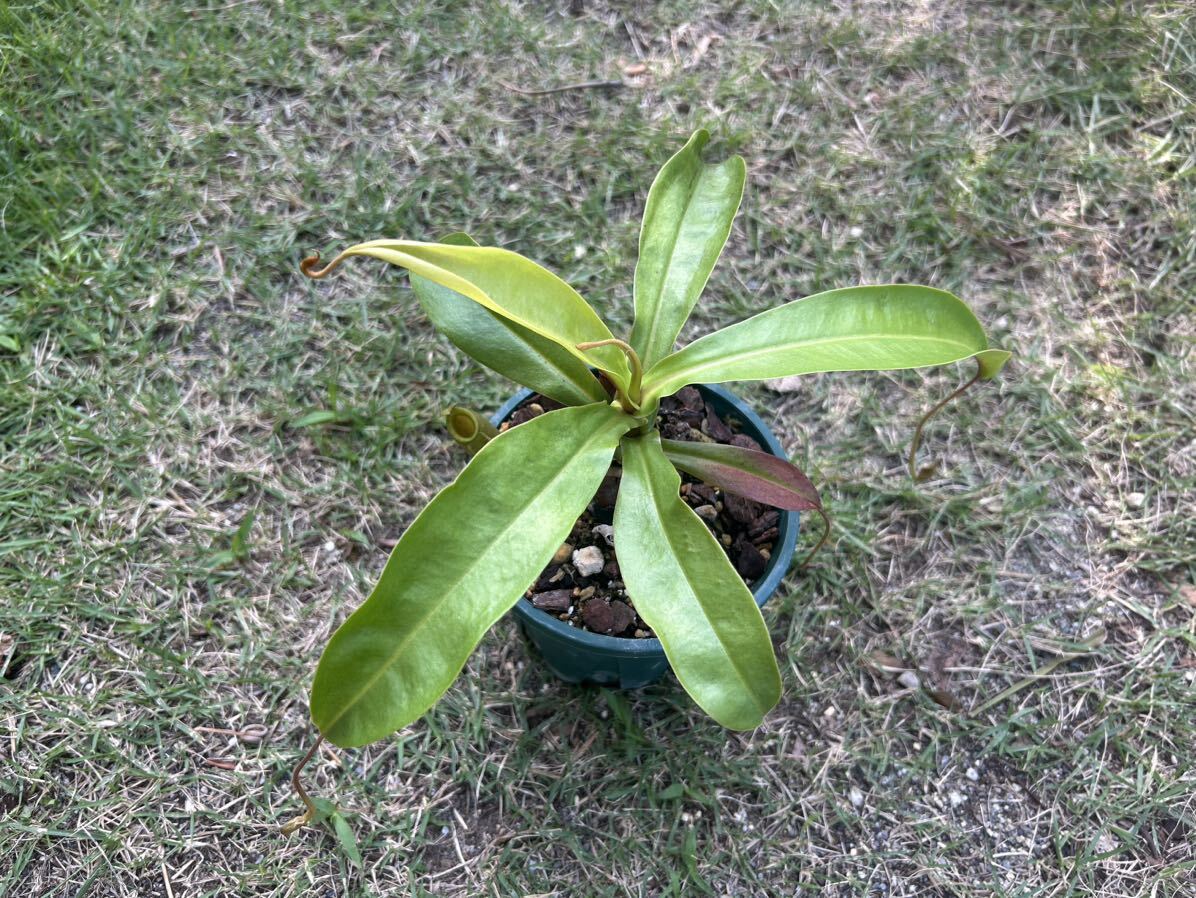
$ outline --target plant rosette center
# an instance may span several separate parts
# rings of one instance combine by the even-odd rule
[[[542,613],[592,633],[634,639],[654,638],[652,626],[641,618],[621,576],[617,554],[617,534],[612,523],[623,469],[617,462],[612,465],[590,503],[552,559],[524,595],[525,600]],[[701,482],[683,473],[680,494],[715,537],[740,577],[750,588],[762,577],[777,546],[781,510]],[[737,446],[757,451],[765,451],[758,441],[743,431],[743,422],[733,414],[722,415],[693,387],[685,387],[673,396],[662,398],[653,424],[665,440]],[[501,432],[563,406],[536,393],[522,401],[499,428]]]

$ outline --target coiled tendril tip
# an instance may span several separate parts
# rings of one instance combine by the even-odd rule
[[[310,256],[303,259],[299,265],[300,271],[306,276],[313,279],[321,279],[333,271],[343,260],[344,254],[339,255],[321,269],[317,268],[321,260],[320,252],[316,252]]]

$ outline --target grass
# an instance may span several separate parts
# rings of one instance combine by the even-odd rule
[[[1190,896],[1196,893],[1196,438],[1192,298],[1196,282],[1196,30],[1183,2],[693,4],[545,6],[223,2],[203,9],[146,0],[35,4],[0,8],[0,858],[0,894],[47,896],[450,895]],[[509,390],[431,333],[395,276],[363,263],[323,286],[297,276],[300,256],[376,235],[424,237],[462,228],[559,270],[625,333],[639,212],[654,170],[700,124],[750,162],[745,209],[686,338],[808,292],[863,281],[929,282],[964,295],[1017,361],[999,385],[975,391],[932,425],[923,452],[942,462],[938,477],[915,488],[902,473],[902,452],[917,414],[963,373],[809,377],[795,393],[742,387],[821,485],[839,524],[831,550],[766,610],[785,678],[785,699],[758,731],[737,736],[712,726],[671,682],[630,695],[568,687],[548,679],[508,621],[495,628],[445,699],[417,725],[366,750],[323,752],[310,771],[315,788],[345,808],[365,859],[358,870],[323,829],[283,838],[276,827],[298,810],[286,777],[310,741],[305,692],[322,642],[366,592],[389,543],[462,464],[436,423],[448,402],[493,408]],[[623,90],[525,97],[506,90],[612,77],[640,61],[648,69]]]

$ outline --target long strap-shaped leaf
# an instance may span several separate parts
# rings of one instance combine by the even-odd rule
[[[782,509],[801,511],[818,509],[822,505],[817,491],[807,476],[794,465],[769,453],[732,445],[661,439],[663,453],[673,466],[709,484],[744,497]]]
[[[645,207],[634,284],[635,320],[630,341],[646,368],[668,355],[705,285],[727,239],[743,193],[747,169],[743,159],[736,155],[718,164],[704,164],[700,152],[710,138],[708,132],[700,129],[662,168],[651,187]]]
[[[520,384],[567,405],[580,405],[605,399],[604,390],[585,364],[559,344],[532,331],[510,319],[497,314],[451,289],[412,273],[411,284],[417,299],[436,328],[455,345],[482,364]],[[468,235],[457,233],[443,238],[440,243],[462,246],[478,246]]]
[[[619,440],[633,420],[603,403],[554,411],[505,432],[482,448],[455,482],[433,499],[401,537],[369,599],[335,632],[320,660],[312,691],[310,713],[325,738],[345,748],[361,745],[386,736],[420,717],[448,688],[487,629],[515,603],[560,546],[602,481]]]
[[[751,594],[704,523],[679,496],[680,477],[662,453],[658,432],[622,440],[623,471],[614,518],[616,549],[623,579],[641,617],[654,629],[681,684],[697,703],[719,723],[732,729],[749,729],[758,725],[780,697],[781,683],[767,628]]]
[[[612,339],[612,334],[596,313],[575,290],[553,273],[517,253],[494,247],[463,246],[395,240],[376,240],[352,246],[344,250],[323,270],[314,272],[312,262],[306,259],[302,269],[311,277],[321,277],[348,256],[370,256],[400,267],[450,289],[558,344],[585,364],[594,366],[610,374],[617,383],[626,388],[630,380],[630,370],[625,356],[614,346],[604,346],[585,351],[577,349],[578,344]]]
[[[909,284],[844,288],[821,293],[780,306],[700,339],[655,365],[644,377],[645,405],[688,384],[761,379],[829,371],[904,369],[951,363],[974,357],[980,363],[983,379],[995,376],[1011,353],[989,349],[983,329],[968,307],[954,295],[937,289]]]

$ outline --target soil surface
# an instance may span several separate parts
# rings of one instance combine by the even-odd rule
[[[628,638],[650,638],[655,633],[639,616],[621,578],[615,547],[612,522],[622,469],[617,463],[613,465],[565,543],[524,597],[538,609],[574,626],[597,633]],[[763,576],[778,537],[779,510],[709,486],[682,472],[681,494],[719,541],[734,567],[749,586]],[[656,423],[664,439],[722,443],[760,450],[764,447],[742,431],[742,422],[730,415],[722,419],[694,387],[685,387],[673,396],[662,399]],[[500,429],[516,426],[563,405],[536,393],[520,405]]]

